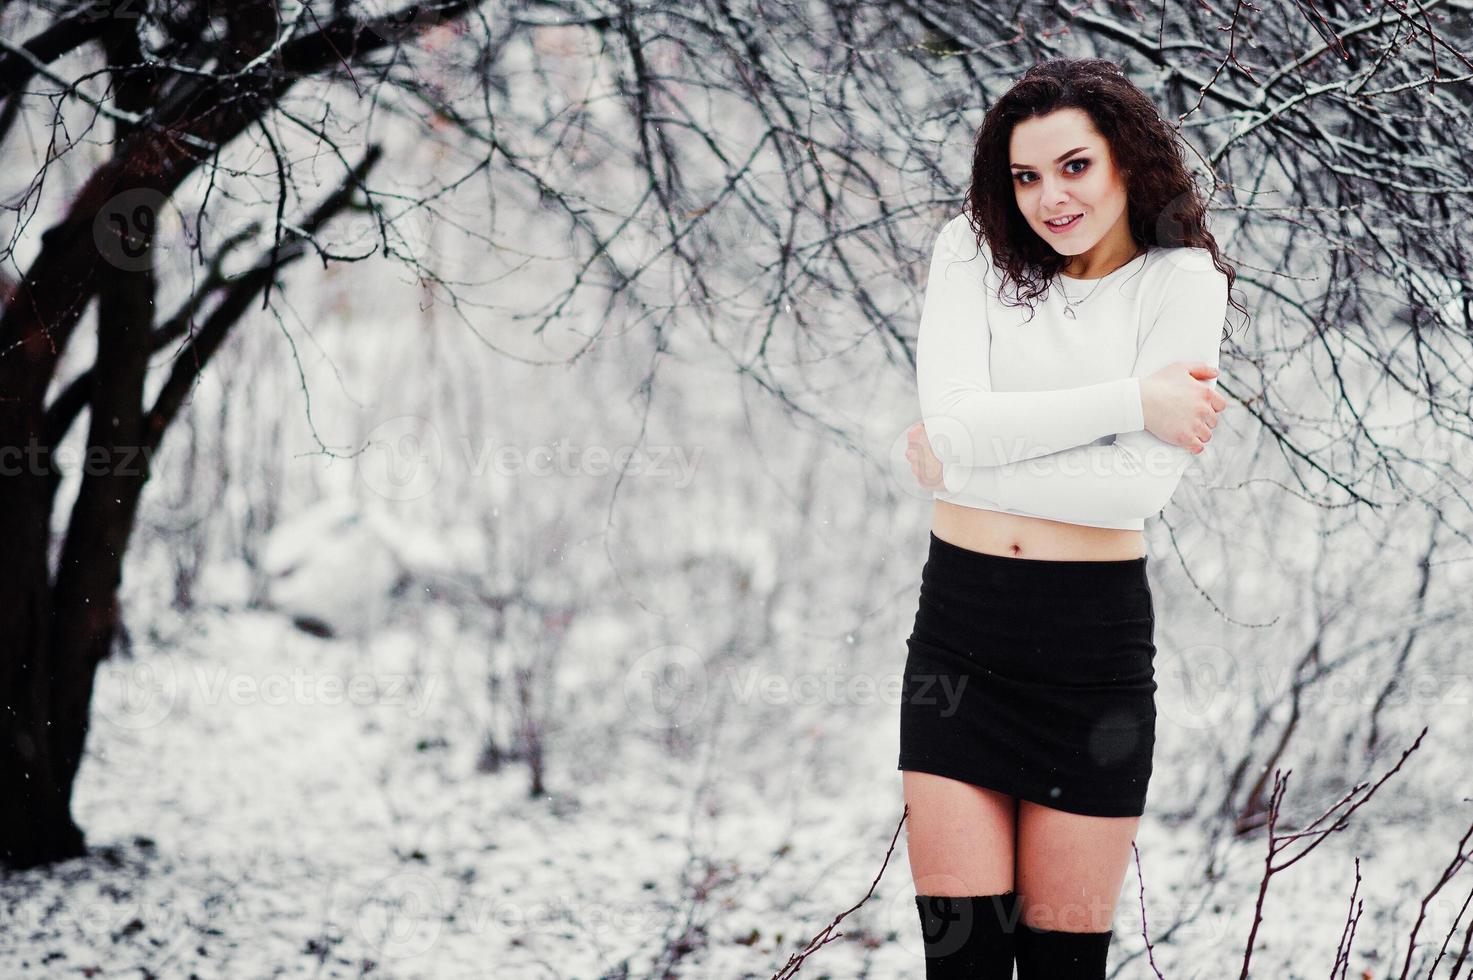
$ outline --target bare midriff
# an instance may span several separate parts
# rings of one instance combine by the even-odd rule
[[[1141,530],[1093,527],[964,506],[937,499],[933,501],[932,531],[937,538],[966,549],[1000,556],[1040,560],[1088,560],[1101,561],[1132,559],[1146,556],[1144,536]]]

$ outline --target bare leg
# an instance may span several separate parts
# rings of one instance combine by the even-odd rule
[[[1024,923],[1035,928],[1066,932],[1103,932],[1110,929],[1141,817],[1094,817],[1060,811],[1025,800],[1019,803],[1016,879]]]
[[[917,894],[939,896],[978,896],[1004,893],[1014,889],[1014,852],[1016,836],[1016,800],[1009,795],[929,773],[902,771],[904,796],[910,811],[906,820],[909,859]]]

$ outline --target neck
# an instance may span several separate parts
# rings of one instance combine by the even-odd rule
[[[1145,249],[1130,241],[1120,248],[1112,250],[1111,254],[1101,256],[1088,253],[1083,253],[1073,257],[1072,261],[1062,269],[1063,274],[1080,279],[1097,279],[1109,274],[1138,257]]]

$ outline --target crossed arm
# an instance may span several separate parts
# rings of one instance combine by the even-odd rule
[[[941,474],[947,494],[980,498],[1010,510],[1070,523],[1113,525],[1154,516],[1167,504],[1194,455],[1143,430],[1138,380],[1175,361],[1202,361],[1216,367],[1220,359],[1220,332],[1227,305],[1227,281],[1204,252],[1183,253],[1164,286],[1165,299],[1143,336],[1131,378],[1084,387],[1040,392],[994,393],[986,372],[990,336],[962,315],[968,290],[984,288],[984,279],[954,280],[958,248],[947,227],[940,237],[933,260],[918,344],[918,383],[927,435],[947,459]],[[1108,434],[1117,434],[1113,444],[1086,444]],[[1128,406],[1112,400],[1128,390],[1134,395]],[[932,295],[939,281],[939,302],[932,312]]]

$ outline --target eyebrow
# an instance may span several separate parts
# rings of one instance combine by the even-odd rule
[[[1056,164],[1061,163],[1068,158],[1076,154],[1089,148],[1081,146],[1069,150],[1062,154],[1053,161]],[[1030,165],[1024,164],[1014,163],[1010,165],[1010,169],[1032,169]]]

